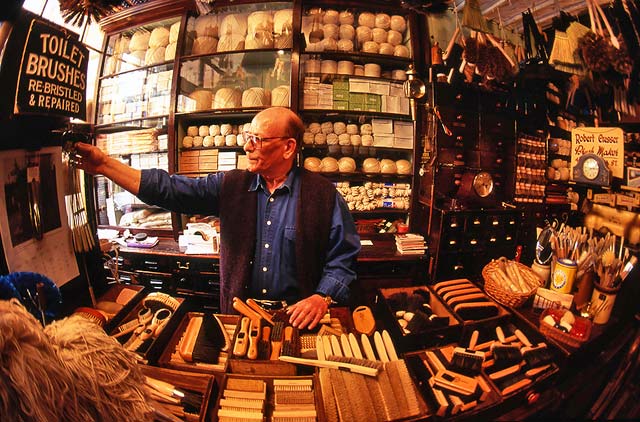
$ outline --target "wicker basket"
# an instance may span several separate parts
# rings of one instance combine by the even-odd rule
[[[575,316],[575,320],[572,331],[580,332],[581,336],[564,332],[544,322],[543,319],[548,315],[552,315],[556,321],[559,321],[562,315],[566,310],[562,309],[546,309],[540,316],[540,320],[539,324],[540,330],[545,336],[575,348],[579,347],[590,338],[592,323],[589,319],[579,316]]]
[[[516,264],[521,272],[526,274],[529,279],[538,281],[539,285],[528,292],[518,293],[508,290],[497,281],[494,274],[498,267],[498,261],[493,260],[482,269],[482,275],[485,281],[484,287],[487,294],[499,303],[510,307],[517,308],[521,306],[536,292],[537,288],[543,285],[543,281],[539,279],[535,273],[528,267],[518,262]]]

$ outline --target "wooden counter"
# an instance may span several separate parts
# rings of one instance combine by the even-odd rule
[[[204,255],[187,255],[184,248],[179,247],[177,242],[172,239],[162,238],[154,248],[140,248],[118,246],[113,248],[110,254],[117,257],[118,265],[118,274],[122,281],[144,285],[152,289],[163,290],[169,293],[192,298],[208,308],[216,309],[219,295],[219,258],[218,254]],[[357,268],[358,278],[352,285],[352,304],[370,303],[377,289],[381,287],[396,287],[414,284],[424,284],[428,278],[427,271],[428,255],[403,255],[396,250],[394,236],[390,234],[374,234],[362,239],[365,243],[357,259]],[[112,274],[107,274],[108,281],[114,281]]]

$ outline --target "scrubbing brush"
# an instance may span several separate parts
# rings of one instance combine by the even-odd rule
[[[513,332],[524,345],[521,350],[522,355],[526,363],[526,367],[529,369],[541,367],[551,363],[552,359],[552,355],[546,344],[542,342],[534,346],[524,334],[518,328]]]
[[[497,326],[495,330],[498,342],[494,342],[491,346],[491,351],[495,362],[494,365],[502,368],[518,364],[522,361],[522,354],[520,348],[517,344],[510,344],[506,343],[505,335],[501,327]]]
[[[467,375],[476,375],[480,373],[485,357],[485,353],[483,352],[474,350],[476,344],[479,336],[478,330],[474,330],[470,338],[468,348],[459,347],[455,347],[451,361],[451,366],[456,372],[460,372]]]
[[[145,376],[145,383],[156,393],[151,395],[160,401],[169,402],[174,402],[173,398],[184,407],[184,411],[190,413],[199,414],[202,406],[203,398],[202,394],[185,390],[179,390],[170,383],[150,377]]]

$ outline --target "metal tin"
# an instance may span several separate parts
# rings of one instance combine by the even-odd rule
[[[561,258],[556,260],[551,277],[550,289],[562,293],[571,293],[575,279],[577,269],[577,265],[575,261],[568,259]]]

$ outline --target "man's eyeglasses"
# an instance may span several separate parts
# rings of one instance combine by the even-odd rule
[[[288,138],[284,136],[268,137],[262,137],[247,131],[244,131],[242,134],[245,143],[250,144],[254,149],[258,150],[262,148],[262,143],[265,141],[269,141],[277,139],[283,139]]]

